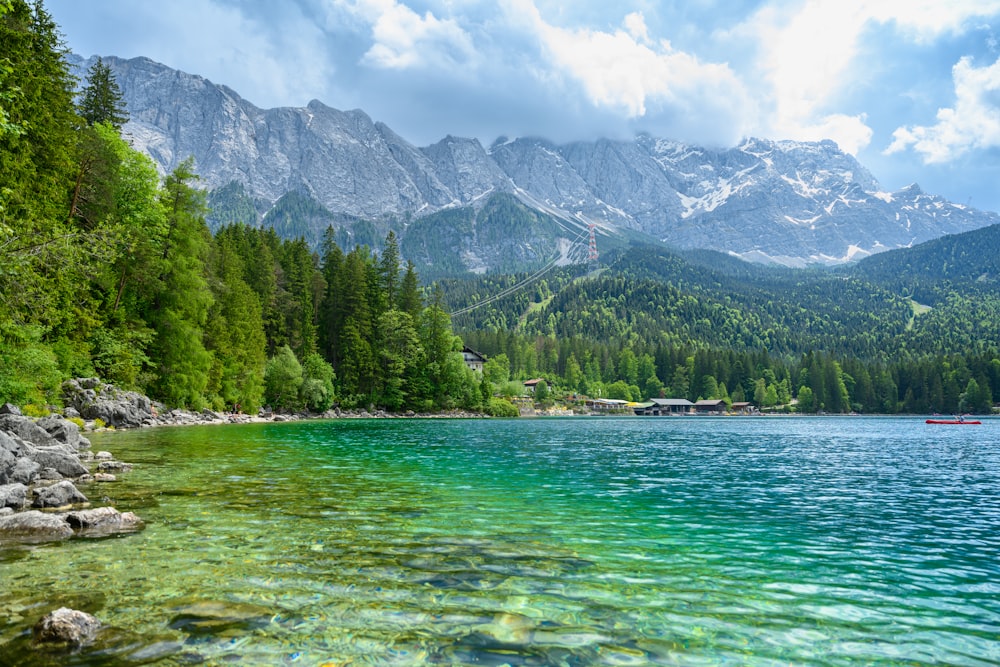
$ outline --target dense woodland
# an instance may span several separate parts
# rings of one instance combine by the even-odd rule
[[[173,407],[257,410],[261,406],[320,411],[332,406],[383,406],[393,410],[490,409],[491,388],[462,363],[461,342],[452,332],[449,316],[438,303],[424,304],[412,265],[403,268],[392,232],[378,256],[363,245],[343,253],[330,232],[318,254],[303,240],[282,240],[274,230],[229,223],[209,233],[206,200],[190,160],[161,180],[151,160],[131,148],[120,132],[128,117],[110,70],[99,60],[80,83],[71,74],[58,30],[40,2],[0,4],[0,225],[0,401],[42,405],[58,403],[61,381],[72,376],[97,376],[126,388],[141,390]]]
[[[581,395],[638,400],[659,396],[749,401],[764,408],[816,412],[988,412],[1000,392],[998,230],[977,231],[974,240],[940,240],[924,247],[877,256],[842,271],[794,271],[749,265],[716,253],[676,253],[654,245],[618,246],[595,276],[578,267],[556,268],[535,283],[453,319],[449,314],[492,298],[526,275],[463,277],[422,285],[412,262],[425,248],[409,247],[370,222],[331,219],[324,238],[312,239],[299,232],[304,218],[323,218],[306,199],[289,194],[259,226],[255,207],[236,191],[204,192],[190,160],[165,177],[120,134],[128,115],[110,70],[99,61],[78,81],[71,73],[57,28],[40,2],[0,1],[0,401],[57,406],[64,378],[93,375],[177,407],[255,410],[262,406],[321,411],[333,405],[423,411],[462,408],[508,415],[525,379],[544,377],[537,401],[578,399]],[[475,228],[488,237],[515,213],[528,234],[532,224],[513,201],[496,200]],[[464,368],[462,342],[490,358],[482,375]],[[470,225],[467,212],[456,211],[452,228]],[[512,266],[528,268],[530,258],[511,255]]]
[[[1000,226],[946,238],[916,248],[880,254],[841,270],[793,270],[752,265],[712,251],[675,252],[648,244],[612,252],[598,275],[585,275],[581,267],[560,269],[502,299],[490,300],[528,276],[488,276],[440,282],[447,302],[457,311],[481,303],[486,304],[454,319],[456,328],[470,346],[488,355],[502,354],[515,377],[538,376],[567,391],[631,400],[662,396],[694,400],[710,398],[750,402],[765,409],[793,409],[800,411],[888,413],[989,412],[1000,387]]]

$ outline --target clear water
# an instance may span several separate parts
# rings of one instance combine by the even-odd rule
[[[144,533],[108,539],[80,540],[0,551],[0,664],[48,665],[217,664],[260,665],[1000,665],[1000,420],[977,426],[927,426],[918,418],[577,418],[546,420],[353,420],[161,429],[96,436],[93,446],[137,464],[134,471],[86,492],[148,521]],[[30,626],[45,613],[62,604],[94,613],[109,627],[94,645],[75,652],[41,650],[30,645]]]

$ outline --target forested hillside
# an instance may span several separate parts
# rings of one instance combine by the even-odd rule
[[[611,254],[598,276],[585,276],[580,268],[557,269],[527,287],[495,300],[526,276],[491,276],[442,282],[446,298],[456,312],[470,311],[454,319],[464,339],[487,355],[503,353],[519,375],[546,375],[588,395],[607,389],[607,383],[621,381],[612,396],[637,400],[654,396],[748,400],[759,406],[780,405],[797,398],[799,410],[890,412],[956,411],[964,409],[988,412],[1000,380],[997,296],[988,283],[989,267],[996,271],[990,240],[996,232],[991,228],[963,236],[957,245],[950,237],[911,249],[883,254],[849,270],[796,270],[753,265],[712,251],[674,252],[640,244]],[[966,280],[921,279],[920,267],[912,274],[937,290],[934,308],[918,307],[901,281],[906,273],[895,267],[880,273],[872,268],[883,256],[888,264],[944,264],[956,245],[966,248]]]

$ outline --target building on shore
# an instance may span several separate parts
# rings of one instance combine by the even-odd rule
[[[690,401],[686,399],[677,399],[671,398],[667,399],[659,398],[654,398],[649,401],[635,405],[633,409],[636,415],[645,416],[662,416],[691,414],[695,405]]]

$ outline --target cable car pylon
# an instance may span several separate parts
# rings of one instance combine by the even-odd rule
[[[599,267],[599,258],[596,240],[596,236],[595,232],[596,228],[596,224],[592,222],[588,223],[589,239],[588,265],[590,273],[595,273]]]

